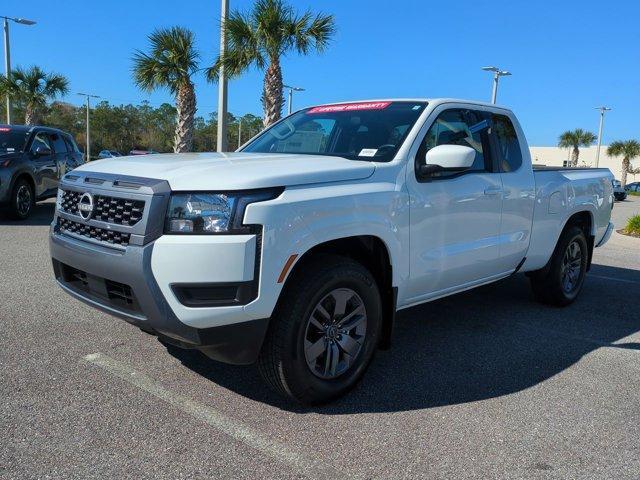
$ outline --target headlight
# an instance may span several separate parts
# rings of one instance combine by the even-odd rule
[[[247,192],[227,193],[203,192],[177,193],[171,195],[165,222],[165,232],[173,234],[205,234],[228,233],[243,233],[249,231],[249,227],[242,224],[245,209],[248,204],[275,198],[281,193],[283,189],[271,189]]]

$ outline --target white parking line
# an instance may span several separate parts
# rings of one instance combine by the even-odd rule
[[[592,278],[596,278],[605,280],[609,280],[626,283],[636,284],[640,284],[640,281],[624,279],[613,277],[597,275],[593,274],[589,274],[588,277]]]
[[[135,370],[129,366],[99,352],[84,356],[84,360],[93,364],[116,376],[130,384],[172,405],[256,450],[294,468],[296,473],[300,473],[309,478],[318,479],[354,478],[356,477],[337,471],[323,463],[313,459],[301,452],[295,450],[284,444],[260,434],[238,421],[225,416],[214,409],[198,403],[182,395],[170,391],[164,388],[151,378]]]

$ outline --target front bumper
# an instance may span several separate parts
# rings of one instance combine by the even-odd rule
[[[12,182],[11,182],[13,170],[5,167],[6,168],[0,168],[0,206],[4,206],[10,203],[11,192]]]
[[[267,318],[250,319],[242,305],[207,308],[185,306],[176,296],[172,286],[186,282],[209,283],[256,281],[254,269],[254,255],[257,248],[255,236],[229,238],[221,236],[216,239],[209,237],[165,236],[144,245],[130,245],[125,249],[119,250],[95,244],[61,233],[53,225],[50,237],[50,248],[56,280],[67,293],[96,308],[123,319],[168,342],[186,348],[196,348],[214,359],[233,364],[251,364],[257,359],[268,325]],[[217,258],[216,268],[212,268],[211,257]],[[207,242],[218,242],[215,251]]]

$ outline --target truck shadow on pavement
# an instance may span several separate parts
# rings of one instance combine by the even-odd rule
[[[37,203],[33,209],[30,216],[25,220],[20,221],[11,219],[8,212],[5,210],[0,210],[0,226],[45,226],[51,224],[55,211],[55,202]]]
[[[379,351],[363,380],[349,395],[327,406],[312,408],[299,407],[270,392],[261,381],[256,368],[234,367],[211,361],[198,352],[171,348],[170,353],[195,372],[228,389],[250,398],[285,410],[333,415],[414,410],[476,401],[510,394],[539,384],[568,368],[589,353],[601,348],[617,348],[637,351],[640,363],[640,342],[614,343],[640,330],[640,318],[631,299],[640,295],[640,271],[594,264],[579,299],[568,308],[557,308],[540,305],[532,299],[528,281],[524,275],[518,275],[495,284],[399,312],[390,351]]]

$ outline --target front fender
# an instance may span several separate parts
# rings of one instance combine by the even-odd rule
[[[373,183],[349,184],[344,183],[309,187],[289,188],[279,197],[271,201],[248,205],[245,215],[245,223],[263,225],[260,285],[258,299],[244,308],[253,316],[260,315],[265,318],[271,315],[284,284],[277,282],[290,255],[297,255],[296,261],[312,248],[328,241],[349,237],[366,235],[380,238],[387,248],[393,268],[392,286],[405,285],[408,275],[408,256],[402,254],[403,245],[408,245],[408,229],[409,221],[408,196],[405,192],[397,191],[394,183]]]
[[[33,184],[36,197],[39,193],[37,190],[37,184],[32,169],[23,164],[19,164],[18,166],[13,168],[9,167],[9,171],[3,172],[3,179],[2,177],[3,184],[6,180],[7,189],[2,188],[3,201],[8,201],[17,179],[22,176],[27,176]]]

